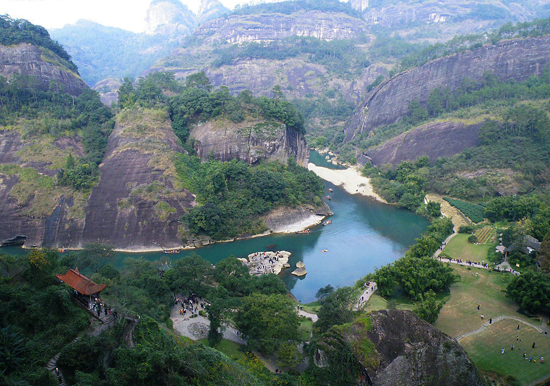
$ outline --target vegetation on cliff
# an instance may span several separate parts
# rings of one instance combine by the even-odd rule
[[[310,204],[318,206],[322,203],[320,197],[323,192],[322,181],[311,172],[296,164],[291,158],[286,165],[277,162],[263,163],[256,167],[252,168],[241,161],[224,162],[212,160],[201,164],[197,157],[182,155],[177,164],[178,173],[186,188],[197,195],[198,206],[192,209],[183,217],[192,234],[205,234],[219,240],[235,237],[244,234],[255,234],[266,230],[260,216],[272,209],[281,206],[293,207]]]
[[[71,57],[59,43],[51,39],[49,33],[44,27],[33,24],[23,19],[13,19],[6,15],[0,15],[0,45],[9,46],[21,43],[27,43],[46,48],[52,51],[60,58],[64,60],[64,64],[73,72],[78,73],[76,65],[71,61]]]

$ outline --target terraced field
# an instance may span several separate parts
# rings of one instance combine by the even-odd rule
[[[483,228],[478,230],[475,234],[478,240],[478,244],[483,244],[492,243],[496,241],[496,231],[493,227],[487,226],[483,227]]]

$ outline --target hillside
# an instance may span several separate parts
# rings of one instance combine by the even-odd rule
[[[251,219],[252,214],[266,214],[280,206],[294,207],[305,216],[303,205],[313,208],[321,205],[319,181],[315,178],[301,187],[295,179],[309,172],[295,163],[307,164],[307,146],[303,137],[303,119],[295,107],[279,95],[276,99],[253,97],[246,91],[238,100],[224,89],[214,90],[203,73],[190,78],[184,85],[167,74],[154,74],[137,82],[135,87],[129,79],[124,80],[116,116],[100,102],[98,94],[86,87],[77,75],[67,79],[66,74],[77,74],[56,62],[58,80],[44,90],[40,79],[53,76],[48,67],[36,65],[37,56],[4,55],[3,80],[0,84],[1,118],[0,192],[5,204],[1,208],[3,220],[0,226],[0,241],[8,243],[12,239],[30,246],[81,248],[90,242],[100,242],[126,249],[157,249],[199,244],[214,239],[250,235],[268,230],[262,219]],[[181,173],[184,154],[191,163],[187,173],[199,173],[201,159],[187,155],[198,151],[204,161],[218,158],[222,161],[243,160],[235,165],[250,173],[252,165],[271,160],[285,165],[289,159],[295,160],[290,171],[271,163],[264,165],[270,170],[257,174],[258,181],[265,177],[287,189],[283,193],[265,197],[252,212],[230,217],[241,221],[222,231],[193,226],[193,215],[214,205],[222,218],[235,210],[235,198],[210,196],[206,180],[201,178],[201,184],[191,183],[187,174]],[[232,139],[220,144],[218,155],[212,146],[218,146],[216,127],[222,126]],[[27,47],[25,53],[47,49],[28,43],[20,43],[18,47]],[[0,53],[12,52],[14,48],[1,46]],[[77,90],[75,84],[82,87],[78,96],[70,95]],[[223,161],[208,167],[222,168]],[[233,147],[241,150],[226,152]],[[192,217],[182,222],[184,215]],[[45,51],[42,56],[54,55]],[[30,68],[35,72],[23,72]],[[287,198],[294,193],[292,201]]]

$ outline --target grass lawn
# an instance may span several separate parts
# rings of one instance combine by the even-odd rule
[[[317,314],[320,308],[321,308],[321,304],[318,302],[312,302],[310,303],[301,305],[304,311],[311,313]]]
[[[313,323],[311,319],[307,318],[305,320],[301,320],[301,322],[299,328],[300,339],[304,341],[309,341],[310,339],[310,334],[312,330]]]
[[[245,361],[247,358],[244,352],[240,350],[243,346],[236,343],[228,340],[222,339],[219,344],[215,348],[215,349],[225,354],[230,358],[237,361],[241,360]],[[208,339],[204,339],[199,341],[201,343],[205,345],[205,346],[209,346]]]
[[[500,374],[512,376],[523,385],[528,385],[542,378],[550,376],[550,335],[544,335],[524,324],[520,324],[520,330],[516,330],[518,322],[512,320],[503,320],[495,323],[478,334],[464,338],[460,342],[472,360],[480,370],[485,371],[496,372]],[[522,355],[525,351],[527,358],[531,357],[538,362],[530,362],[524,359]],[[540,363],[540,356],[545,357],[545,363]],[[532,348],[532,342],[536,342],[536,348]],[[505,353],[501,354],[501,348],[505,348]],[[515,340],[518,335],[521,341]],[[509,349],[514,344],[514,350]]]
[[[414,308],[414,304],[410,303],[407,299],[403,297],[396,299],[392,301],[389,301],[375,293],[370,297],[366,307],[364,309],[369,312],[387,309],[391,306],[395,309],[402,310],[410,310]]]
[[[472,244],[467,241],[469,234],[458,234],[454,236],[443,250],[444,254],[452,258],[478,262],[488,262],[487,255],[488,251],[494,249],[497,244],[496,243],[484,244],[477,244],[479,245]]]
[[[455,271],[460,275],[461,281],[453,284],[450,289],[450,297],[441,311],[435,326],[453,337],[478,329],[490,318],[495,318],[502,315],[513,316],[534,324],[540,324],[539,320],[532,320],[517,312],[518,306],[515,302],[505,296],[503,291],[514,276],[510,274],[489,271],[482,269],[472,268],[451,264]],[[484,315],[485,320],[481,320],[480,315]],[[477,310],[477,305],[480,305],[480,311]]]

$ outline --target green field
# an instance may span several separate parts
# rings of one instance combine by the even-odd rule
[[[488,251],[494,249],[497,245],[496,243],[482,244],[472,244],[467,241],[469,234],[456,234],[443,249],[443,254],[452,258],[478,262],[488,262],[487,255]]]
[[[499,316],[510,316],[519,318],[530,323],[538,323],[517,312],[519,305],[505,295],[503,291],[514,276],[510,274],[502,273],[476,268],[470,268],[457,265],[452,265],[461,278],[459,282],[453,284],[450,289],[451,295],[441,311],[435,326],[453,337],[478,329],[490,318],[495,318]],[[477,305],[480,305],[480,311],[477,310]],[[481,314],[485,319],[481,320]]]
[[[312,331],[313,323],[310,318],[302,319],[299,328],[300,339],[304,341],[309,341],[311,332]]]
[[[239,361],[243,362],[247,360],[246,354],[242,350],[244,346],[238,344],[234,342],[227,340],[223,339],[216,345],[215,349],[223,353],[233,360]],[[205,345],[205,346],[209,346],[208,339],[203,339],[198,342],[201,343]]]
[[[513,320],[503,320],[495,323],[478,334],[464,338],[460,342],[478,368],[483,371],[496,372],[500,374],[512,376],[523,385],[528,385],[543,378],[550,376],[550,335],[544,335],[527,325],[520,323],[520,330],[516,330],[518,323]],[[532,357],[537,363],[523,359],[523,352],[528,358]],[[545,363],[540,363],[540,356],[545,357]],[[532,342],[536,342],[536,348],[531,348]],[[506,351],[501,354],[502,347]],[[512,351],[510,345],[515,345]]]

